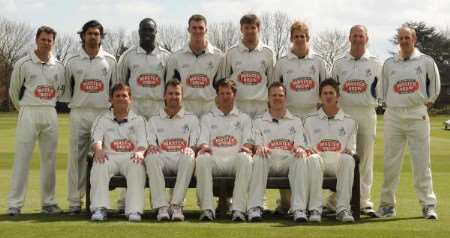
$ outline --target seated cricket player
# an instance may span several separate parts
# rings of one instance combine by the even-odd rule
[[[308,156],[307,160],[318,160],[319,158],[323,173],[319,171],[310,171],[309,176],[310,181],[316,181],[309,190],[309,196],[306,198],[311,202],[317,201],[322,202],[322,187],[323,175],[332,176],[337,176],[336,195],[336,208],[337,220],[344,222],[354,222],[350,207],[355,164],[353,156],[356,149],[356,140],[357,126],[356,121],[342,111],[338,106],[339,92],[339,83],[333,79],[326,79],[319,84],[319,96],[322,106],[318,111],[307,115],[303,118],[303,124],[305,139],[307,142],[307,151]],[[320,212],[320,206],[313,208]]]
[[[213,176],[234,176],[235,180],[232,198],[232,221],[246,221],[245,215],[249,181],[252,171],[251,158],[253,143],[251,136],[251,120],[249,116],[239,111],[235,105],[236,87],[234,81],[223,79],[217,82],[216,89],[217,96],[216,100],[217,106],[208,113],[203,116],[201,120],[201,133],[199,141],[199,147],[198,156],[196,160],[197,195],[200,201],[200,207],[202,212],[199,220],[213,220],[215,217],[215,210],[213,207]]]
[[[305,201],[303,194],[307,194],[309,180],[307,176],[311,165],[320,169],[319,161],[307,160],[304,148],[305,144],[302,129],[302,124],[300,119],[292,115],[286,108],[286,89],[281,82],[273,82],[268,89],[268,110],[262,115],[257,117],[253,123],[253,138],[255,142],[256,150],[253,163],[253,171],[250,183],[248,207],[248,217],[250,221],[259,221],[262,217],[264,194],[267,183],[268,176],[288,176],[292,193],[291,198],[291,210],[293,214],[294,221],[301,222],[307,221],[307,216],[306,209],[308,204]],[[312,220],[317,220],[314,216]]]
[[[158,115],[151,117],[148,123],[148,129],[149,133],[147,154],[145,161],[151,192],[151,200],[153,208],[158,210],[157,219],[158,221],[171,219],[175,221],[183,221],[184,217],[182,209],[183,203],[193,172],[195,164],[195,155],[194,151],[197,143],[200,132],[199,122],[197,118],[193,113],[185,111],[182,105],[183,90],[181,83],[177,80],[171,80],[165,85],[164,94],[165,107],[160,111]],[[166,197],[164,175],[177,175],[176,182],[170,200]]]
[[[135,114],[130,110],[131,102],[131,92],[129,87],[123,84],[117,84],[111,89],[110,96],[110,100],[112,107],[111,111],[104,113],[97,117],[93,125],[91,134],[93,143],[94,159],[90,180],[91,186],[91,206],[90,208],[93,213],[91,219],[95,221],[101,221],[106,220],[107,216],[106,209],[109,208],[109,184],[110,178],[116,174],[120,174],[126,177],[127,185],[125,213],[128,217],[129,221],[140,221],[143,213],[144,203],[145,174],[144,163],[144,155],[147,145],[146,124],[144,118]]]

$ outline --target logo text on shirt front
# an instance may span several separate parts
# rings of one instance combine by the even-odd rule
[[[53,99],[56,95],[56,91],[52,86],[44,85],[40,85],[35,88],[35,90],[34,95],[39,98],[45,100],[49,100]]]
[[[161,80],[158,74],[143,74],[139,76],[137,80],[137,84],[142,87],[156,87],[160,85],[161,84]]]
[[[190,77],[186,80],[186,84],[191,87],[194,88],[203,88],[207,87],[210,83],[210,81],[207,75],[203,74],[192,74],[194,75],[190,75]]]
[[[341,150],[341,144],[339,141],[330,139],[323,139],[325,140],[321,140],[316,146],[318,151],[322,152],[326,152],[328,151],[333,152],[337,152]]]
[[[290,84],[290,89],[294,91],[307,91],[312,89],[315,87],[315,83],[312,79],[311,77],[301,77],[299,78],[293,79]]]
[[[87,93],[98,93],[103,91],[104,89],[104,84],[101,80],[95,79],[84,79],[80,84],[80,90]]]
[[[262,82],[262,78],[259,72],[253,71],[242,71],[237,77],[238,81],[245,85],[254,85],[258,84]]]
[[[352,80],[346,81],[343,86],[343,91],[344,91],[350,94],[357,94],[365,92],[367,89],[367,84],[364,80],[354,79]]]
[[[419,88],[419,83],[417,80],[413,79],[404,79],[406,80],[401,80],[396,83],[393,87],[394,91],[399,94],[407,94],[416,92]]]
[[[132,152],[134,149],[134,145],[132,141],[127,139],[118,139],[120,140],[115,140],[111,142],[111,149],[116,152]]]

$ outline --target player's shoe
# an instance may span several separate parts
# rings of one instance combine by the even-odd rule
[[[350,210],[344,209],[337,214],[336,219],[344,223],[351,223],[355,222],[354,218]]]
[[[320,223],[321,221],[321,219],[322,215],[320,211],[316,210],[313,210],[309,212],[309,221],[311,222]]]
[[[172,217],[172,221],[184,221],[184,217],[182,209],[182,207],[178,205],[172,205],[171,207]]]
[[[167,206],[163,206],[158,209],[157,220],[158,221],[165,221],[170,220],[169,209]]]
[[[305,210],[302,210],[298,209],[300,210],[295,210],[293,213],[293,220],[296,222],[303,223],[308,221],[307,215]]]
[[[252,207],[254,208],[250,208],[248,212],[248,219],[250,222],[254,222],[261,221],[262,219],[262,212],[260,207]]]
[[[16,216],[20,215],[21,211],[21,209],[17,207],[9,207],[7,212],[9,216]]]
[[[131,222],[140,222],[142,219],[140,214],[136,212],[132,212],[134,213],[130,213],[128,216],[128,220]]]
[[[373,217],[377,217],[376,211],[371,207],[363,207],[365,208],[361,208],[360,211],[361,214],[366,216]]]
[[[81,206],[70,206],[68,211],[69,215],[79,215],[81,212]]]
[[[396,211],[394,207],[392,206],[380,206],[380,207],[377,213],[377,217],[383,217],[387,218],[390,217],[395,217],[396,215]]]
[[[59,207],[59,206],[55,204],[56,205],[50,205],[42,206],[41,212],[44,214],[59,214],[63,213],[62,209],[60,208]]]
[[[246,218],[244,213],[240,211],[234,210],[232,214],[232,221],[246,221]]]
[[[424,205],[422,209],[422,214],[425,219],[438,219],[438,216],[436,212],[435,207],[434,205]]]
[[[203,210],[199,218],[200,221],[213,221],[214,219],[214,215],[212,211],[208,209],[209,210]]]
[[[96,208],[94,212],[91,216],[91,220],[94,221],[105,221],[107,218],[107,210],[104,208]]]

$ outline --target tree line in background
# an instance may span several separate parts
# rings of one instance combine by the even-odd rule
[[[9,99],[8,91],[10,76],[15,62],[26,54],[26,52],[34,48],[35,26],[0,17],[0,110],[7,111],[13,109]],[[433,56],[439,68],[443,84],[450,84],[450,30],[439,30],[432,26],[428,26],[423,22],[408,22],[404,24],[416,28],[418,41],[417,46],[423,53]],[[267,12],[260,15],[261,23],[261,41],[273,48],[277,59],[286,54],[290,44],[289,31],[293,19],[284,12],[277,11],[275,12]],[[320,33],[312,35],[311,44],[313,51],[324,59],[330,71],[335,61],[349,49],[348,32],[336,29],[321,31]],[[119,58],[122,53],[131,46],[139,44],[139,38],[137,30],[128,33],[122,28],[109,28],[105,25],[105,37],[102,43],[104,49]],[[208,38],[211,43],[223,51],[235,44],[240,38],[240,31],[238,23],[229,21],[225,22],[213,23],[208,24]],[[157,39],[161,47],[173,52],[183,47],[188,37],[187,26],[170,24],[159,24]],[[59,32],[55,43],[54,54],[61,62],[69,55],[77,51],[80,46],[80,39],[78,35]],[[393,44],[398,44],[395,35],[391,40]]]

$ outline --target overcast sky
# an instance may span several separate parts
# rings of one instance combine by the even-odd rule
[[[388,41],[394,34],[396,28],[406,21],[424,21],[427,25],[434,26],[440,29],[448,29],[450,25],[450,0],[368,0],[364,1],[350,0],[316,0],[308,1],[298,0],[294,1],[286,0],[189,0],[82,0],[78,1],[68,0],[0,0],[0,16],[28,23],[34,26],[47,25],[54,27],[58,32],[76,33],[87,20],[97,19],[107,28],[123,27],[128,31],[136,30],[138,22],[145,17],[152,17],[160,24],[177,24],[185,26],[190,15],[197,13],[205,15],[210,23],[214,22],[231,21],[238,23],[241,16],[246,13],[260,14],[264,12],[282,11],[288,14],[291,18],[305,21],[310,27],[311,34],[326,30],[337,29],[347,32],[350,27],[355,24],[364,24],[369,28],[370,51],[384,60],[388,55],[388,51],[396,48]]]

